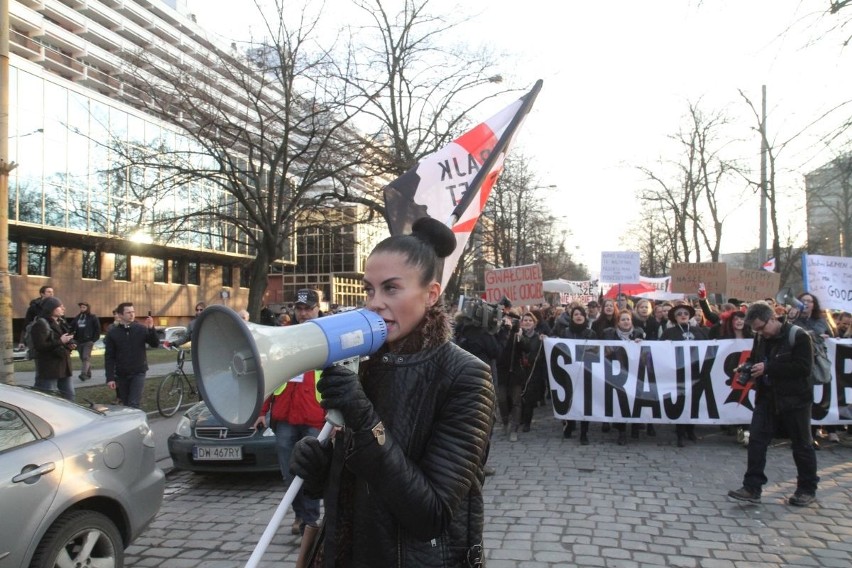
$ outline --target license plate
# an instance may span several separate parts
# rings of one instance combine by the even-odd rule
[[[193,459],[200,461],[237,461],[242,459],[242,446],[193,446]]]

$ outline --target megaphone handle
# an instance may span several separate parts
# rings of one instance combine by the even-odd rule
[[[283,520],[296,495],[303,485],[303,478],[295,476],[262,535],[253,552],[246,564],[246,568],[256,568]],[[318,441],[322,443],[328,440],[334,428],[343,424],[342,416],[340,416],[340,424],[334,424],[332,421],[332,412],[339,414],[338,410],[330,410],[325,424],[317,437]]]

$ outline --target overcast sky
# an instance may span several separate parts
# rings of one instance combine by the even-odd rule
[[[759,162],[759,139],[747,129],[753,125],[738,88],[759,105],[761,84],[767,84],[770,137],[785,141],[830,108],[852,96],[852,65],[838,35],[827,32],[832,17],[819,17],[829,0],[657,0],[653,1],[611,0],[607,2],[471,0],[462,3],[434,0],[435,8],[450,10],[449,16],[477,14],[472,23],[463,27],[458,36],[473,44],[487,43],[503,54],[498,68],[508,84],[527,89],[540,77],[545,84],[518,140],[518,148],[535,161],[542,186],[555,184],[554,216],[567,216],[577,257],[597,272],[602,250],[630,250],[630,243],[621,239],[626,226],[642,222],[635,195],[645,184],[636,166],[654,167],[661,156],[672,158],[669,136],[677,132],[691,100],[709,112],[723,110],[738,123],[731,134],[743,140],[729,149],[757,170]],[[787,197],[784,206],[797,232],[804,232],[804,173],[830,159],[832,149],[825,150],[817,139],[852,111],[846,110],[810,129],[780,155],[785,174],[779,180]],[[739,252],[758,246],[758,197],[733,185],[726,192],[726,221],[722,252]],[[252,0],[187,0],[200,25],[231,38],[245,37],[254,8]],[[477,123],[511,102],[511,97],[482,109],[482,116],[471,117]],[[327,2],[340,15],[343,0]]]

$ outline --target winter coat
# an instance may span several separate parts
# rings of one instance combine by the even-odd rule
[[[101,330],[100,321],[96,315],[88,312],[84,314],[80,313],[69,321],[69,326],[74,334],[74,338],[77,343],[94,342],[100,340]],[[81,316],[85,316],[82,320],[81,326]]]
[[[686,336],[687,330],[685,330],[678,325],[674,325],[664,330],[662,337],[663,340],[680,341],[687,340]],[[708,338],[707,334],[704,328],[696,327],[698,326],[688,325],[688,333],[692,334],[691,340],[707,340]]]
[[[799,317],[792,323],[804,329],[817,335],[824,335],[833,336],[831,329],[825,318],[811,318]]]
[[[39,317],[31,329],[31,335],[34,348],[37,376],[44,379],[63,379],[72,375],[72,369],[70,361],[71,350],[67,345],[62,343],[60,337],[70,331],[66,321],[60,317],[58,321],[52,318]]]
[[[454,340],[455,343],[490,366],[492,362],[500,356],[501,351],[501,347],[495,335],[489,334],[486,329],[466,323],[457,324]]]
[[[515,359],[518,365],[512,369],[513,374],[518,374],[517,378],[513,379],[513,383],[520,384],[524,389],[524,397],[530,400],[537,400],[544,394],[543,389],[545,385],[546,370],[543,343],[537,330],[531,335],[527,336],[522,331],[517,342],[518,355]]]
[[[770,400],[776,412],[810,406],[813,401],[813,385],[809,382],[813,363],[813,348],[811,340],[806,331],[801,330],[796,333],[793,347],[789,344],[790,323],[784,323],[776,337],[766,339],[760,334],[755,336],[749,361],[753,363],[765,361],[765,371],[763,376],[758,378],[755,382],[757,401]]]
[[[595,333],[598,338],[602,337],[605,329],[615,326],[617,322],[615,317],[609,318],[609,320],[603,313],[592,323],[591,328]]]
[[[588,318],[585,323],[579,326],[573,322],[571,312],[565,311],[556,319],[553,331],[553,336],[568,339],[597,339],[597,334],[589,327]]]
[[[661,324],[652,316],[644,321],[634,316],[633,321],[634,328],[642,329],[645,335],[645,339],[652,340],[658,339],[660,332],[659,328]]]
[[[113,381],[118,377],[124,377],[144,373],[148,370],[146,344],[152,347],[159,347],[159,339],[154,328],[149,328],[137,322],[133,322],[128,327],[122,324],[114,325],[107,331],[104,342],[105,346],[105,373],[107,382]]]
[[[606,340],[623,340],[618,334],[616,328],[608,328],[604,330],[603,337],[602,335],[601,339]],[[646,336],[645,332],[642,328],[634,327],[630,333],[629,340],[644,340]]]
[[[469,548],[482,544],[484,517],[482,486],[495,401],[488,365],[450,341],[447,317],[440,309],[432,309],[416,334],[423,340],[391,352],[387,345],[362,365],[360,375],[364,390],[385,427],[384,444],[380,444],[371,431],[355,432],[345,429],[336,432],[333,444],[329,480],[324,489],[325,531],[322,550],[324,566],[380,567],[464,567]],[[310,479],[304,484],[308,496],[312,494]]]

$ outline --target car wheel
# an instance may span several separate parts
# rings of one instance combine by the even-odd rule
[[[123,568],[124,554],[124,545],[118,529],[112,521],[101,513],[90,511],[73,511],[63,515],[48,529],[35,552],[30,568],[52,568],[62,566],[94,566],[114,568]]]

